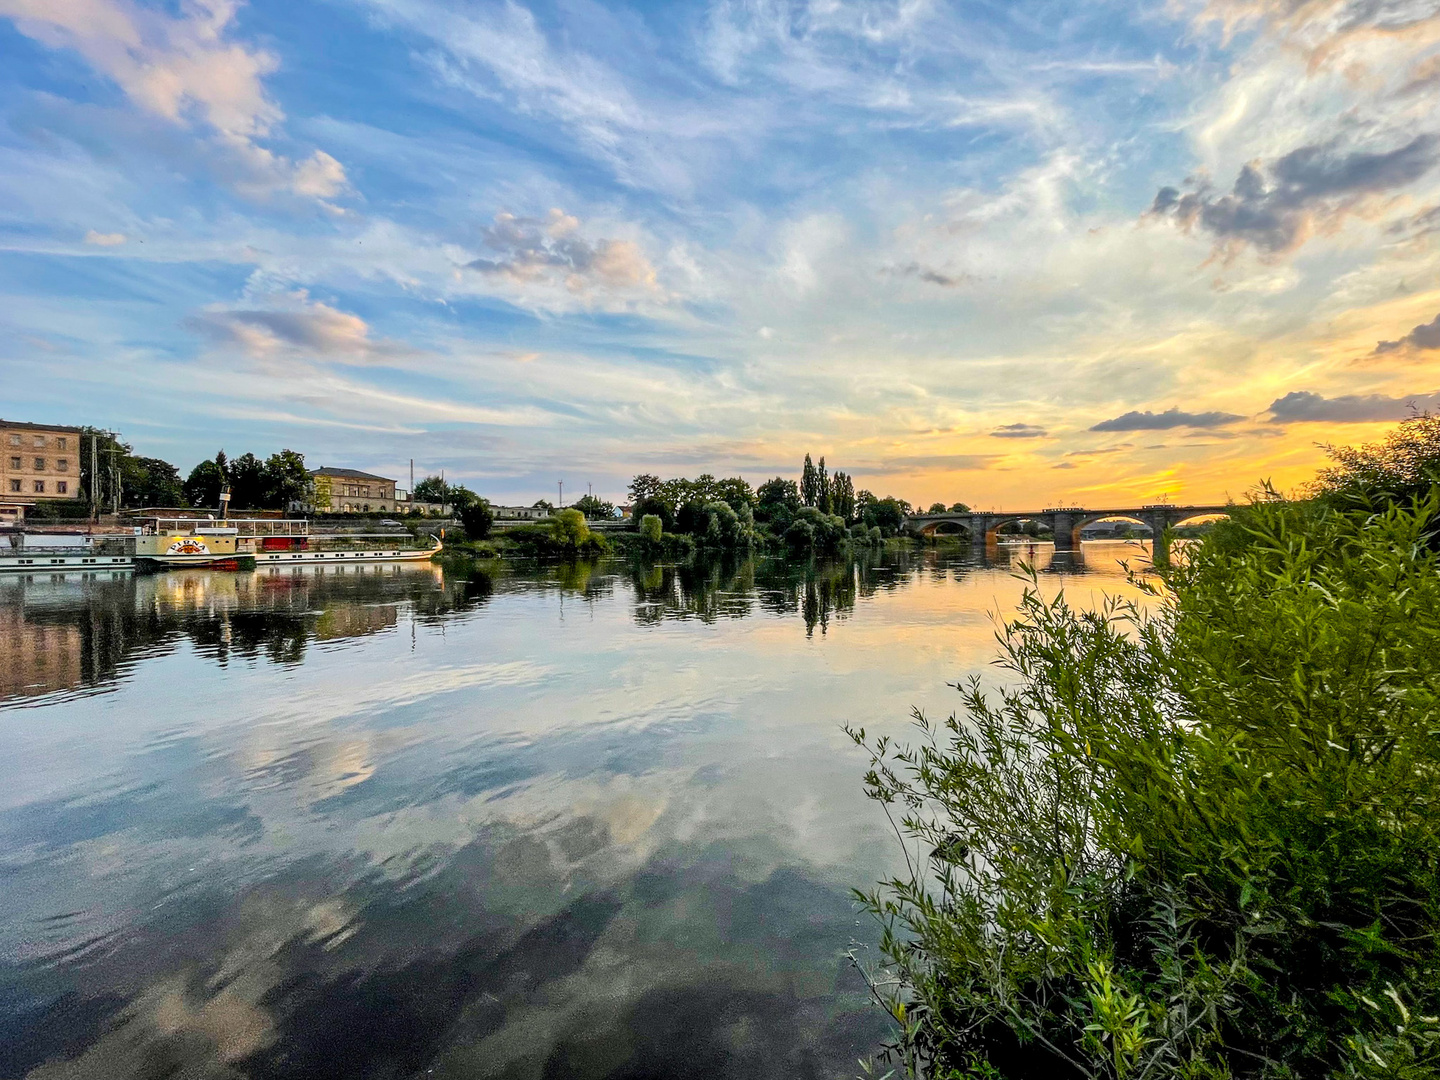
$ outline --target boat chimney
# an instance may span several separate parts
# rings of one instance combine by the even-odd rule
[[[228,510],[231,497],[230,485],[227,483],[222,486],[219,496],[220,510],[220,516],[222,524],[228,520]]]

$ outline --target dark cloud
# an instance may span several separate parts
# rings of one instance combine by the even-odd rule
[[[1037,426],[1024,423],[1015,423],[1007,425],[1003,425],[990,432],[991,437],[1001,438],[1020,439],[1039,438],[1048,435],[1047,429]]]
[[[1306,242],[1318,223],[1336,222],[1366,197],[1404,187],[1423,176],[1440,161],[1440,139],[1426,132],[1395,149],[1379,152],[1341,149],[1336,142],[1299,147],[1276,160],[1267,168],[1257,161],[1243,167],[1229,194],[1219,194],[1204,180],[1188,192],[1165,186],[1157,193],[1149,213],[1172,220],[1187,230],[1198,227],[1213,236],[1218,248],[1234,250],[1247,244],[1270,256],[1291,250]]]
[[[1399,397],[1389,397],[1382,395],[1350,395],[1328,398],[1313,392],[1295,391],[1275,400],[1270,406],[1271,422],[1278,424],[1298,422],[1370,422],[1399,420],[1416,411],[1425,410],[1440,411],[1440,392]]]
[[[1409,333],[1396,340],[1378,342],[1373,355],[1377,355],[1411,349],[1422,350],[1440,349],[1440,314],[1429,322],[1415,326]]]
[[[1052,469],[1075,469],[1080,467],[1079,465],[1073,462],[1066,461],[1051,465]]]
[[[1160,413],[1132,411],[1094,425],[1090,430],[1098,432],[1166,430],[1182,427],[1211,428],[1229,424],[1244,418],[1239,415],[1215,411],[1199,413],[1191,413],[1172,408]]]
[[[916,262],[890,268],[888,272],[896,276],[916,277],[920,280],[943,287],[952,288],[979,280],[970,274],[948,275],[929,267],[924,266]]]

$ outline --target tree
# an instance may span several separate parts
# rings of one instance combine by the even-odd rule
[[[460,520],[465,529],[467,537],[471,540],[486,539],[490,534],[494,517],[490,503],[485,499],[476,497],[459,511]]]
[[[812,462],[808,452],[805,456],[800,485],[800,493],[804,505],[812,507],[817,504],[819,496],[819,485],[818,474]]]
[[[663,527],[661,519],[657,516],[652,514],[646,514],[640,519],[639,532],[643,540],[650,544],[660,544],[663,534]]]
[[[878,527],[884,536],[893,536],[900,530],[908,513],[908,504],[893,497],[869,501],[865,508],[863,520],[868,527]]]
[[[795,481],[777,477],[764,483],[757,489],[754,516],[760,522],[772,525],[777,533],[784,533],[803,504]]]
[[[1324,446],[1334,464],[1320,471],[1312,486],[1313,491],[1321,500],[1338,507],[1366,507],[1403,502],[1427,495],[1433,485],[1440,481],[1440,417],[1424,412],[1405,419],[1380,442],[1353,447]]]
[[[613,517],[614,505],[593,495],[588,494],[575,501],[572,506],[583,513],[587,519],[609,519]]]
[[[590,530],[583,514],[578,509],[566,508],[556,513],[552,525],[552,533],[556,541],[565,548],[573,550],[579,548],[590,536]]]
[[[161,459],[126,455],[121,461],[123,502],[128,507],[172,507],[182,505],[184,499],[180,476],[175,466]]]
[[[930,505],[928,513],[933,514],[947,513],[947,506],[942,502],[935,502]]]
[[[537,500],[532,504],[532,508],[542,509],[549,513],[553,513],[556,507],[547,500],[542,498]]]
[[[628,488],[629,498],[632,504],[656,496],[661,485],[660,478],[653,474],[641,474],[634,477]]]
[[[264,463],[262,474],[264,485],[264,505],[268,508],[285,510],[295,503],[305,503],[312,487],[311,479],[306,468],[303,455],[290,449],[283,449],[279,452],[271,455]]]
[[[458,515],[481,498],[465,485],[449,485],[447,491],[448,497],[447,501],[451,510]]]
[[[838,472],[833,475],[831,482],[831,509],[833,513],[847,522],[853,521],[856,515],[855,494],[852,478],[847,474]]]
[[[825,459],[822,455],[816,470],[816,500],[814,504],[821,512],[827,514],[831,513],[831,483],[826,471]]]
[[[632,517],[654,516],[661,520],[665,530],[669,531],[674,528],[675,520],[673,509],[664,501],[657,496],[651,495],[641,499],[632,505]]]
[[[235,509],[254,509],[268,506],[264,463],[252,453],[246,452],[229,464],[227,471],[231,490],[231,507]]]
[[[418,501],[437,503],[447,503],[449,500],[447,496],[447,486],[444,480],[438,475],[429,475],[416,482],[412,490],[412,498]]]
[[[969,513],[971,509],[969,505],[962,502],[957,502],[952,504],[949,509],[951,513]]]
[[[199,463],[191,472],[182,486],[182,491],[185,501],[192,507],[218,510],[220,490],[228,479],[217,460],[207,460]],[[222,450],[217,458],[223,455]]]

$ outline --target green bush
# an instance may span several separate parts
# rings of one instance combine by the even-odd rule
[[[477,497],[459,511],[459,517],[470,540],[482,540],[490,535],[494,519],[493,511],[488,501],[482,498]]]
[[[656,514],[646,514],[640,519],[639,531],[640,535],[645,541],[658,545],[661,541],[663,532],[662,521]]]
[[[923,737],[915,749],[851,733],[873,753],[868,794],[901,812],[900,828],[929,858],[861,899],[883,922],[884,971],[874,974],[900,1030],[895,1050],[913,1076],[946,1077],[1420,1078],[1440,1073],[1440,570],[1430,549],[1440,498],[1432,491],[1420,504],[1353,516],[1312,504],[1263,504],[1241,510],[1170,572],[1152,613],[1117,603],[1084,615],[1030,588],[1003,636],[1003,663],[1018,681],[996,697],[966,683],[963,715],[936,726],[917,714]]]

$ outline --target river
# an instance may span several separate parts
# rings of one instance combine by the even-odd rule
[[[809,569],[774,560],[689,568],[479,566],[467,573],[395,564],[300,573],[0,577],[0,1077],[511,1077],[515,1078],[852,1077],[889,1030],[846,954],[872,956],[875,931],[848,895],[900,866],[895,837],[860,785],[867,761],[840,729],[846,722],[905,736],[912,705],[942,716],[960,704],[949,684],[974,672],[996,679],[993,614],[1012,611],[1021,588],[1010,562],[1049,557],[1045,547],[1008,549],[991,562],[934,550]],[[1116,559],[1145,560],[1141,546],[1086,543],[1082,566],[1046,567],[1039,579],[1083,607],[1131,589]]]

